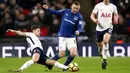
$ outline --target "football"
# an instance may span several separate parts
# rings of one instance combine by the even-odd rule
[[[68,67],[69,67],[69,71],[74,72],[79,71],[79,68],[77,63],[71,62],[73,63],[70,63]]]

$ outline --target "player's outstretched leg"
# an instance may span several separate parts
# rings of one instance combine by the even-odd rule
[[[75,47],[69,49],[70,54],[67,59],[65,63],[63,64],[67,66],[73,61],[74,58],[77,54],[77,48]],[[64,68],[63,71],[66,71]]]
[[[23,65],[20,69],[19,67],[19,71],[22,71],[27,68],[31,65],[35,63],[34,62],[33,60],[30,60],[28,61],[24,64]]]
[[[22,72],[22,70],[18,69],[19,70],[14,70],[11,69],[7,71],[10,72]]]
[[[70,57],[69,55],[65,63],[63,64],[67,66],[73,61],[74,57],[70,55]]]
[[[51,59],[57,61],[59,59],[63,57],[64,57],[65,53],[65,50],[59,50],[59,53],[58,53]],[[53,66],[52,65],[52,67],[53,67]]]
[[[67,66],[73,61],[74,57],[70,55],[70,57],[69,55],[65,63],[63,64],[66,66]],[[63,71],[66,71],[66,69],[63,69]]]
[[[70,53],[70,57],[69,55],[65,63],[63,64],[67,66],[73,61],[74,58],[77,54],[77,49],[75,48],[71,48],[69,49]],[[64,68],[63,71],[66,71]]]
[[[51,57],[53,58],[51,59],[56,61],[61,58],[58,53],[53,57]],[[54,65],[46,65],[46,67],[50,70],[52,70],[53,66]]]
[[[45,64],[46,67],[50,70],[52,70],[53,66],[54,65]]]
[[[68,66],[66,66],[54,60],[48,59],[46,60],[46,64],[50,65],[54,65],[55,66],[58,68],[64,69],[68,69]]]
[[[25,69],[29,67],[30,65],[34,64],[34,61],[32,60],[27,61],[26,63],[24,63],[22,67],[17,70],[13,70],[11,69],[7,71],[11,72],[21,72]]]
[[[11,70],[14,72],[21,72],[25,69],[26,69],[33,64],[38,62],[40,55],[41,54],[37,53],[37,50],[33,55],[31,60],[30,60],[26,62],[17,70]]]

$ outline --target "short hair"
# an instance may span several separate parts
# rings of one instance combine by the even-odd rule
[[[31,30],[36,30],[38,27],[40,30],[40,26],[38,25],[32,25],[31,28]]]
[[[76,1],[74,2],[73,3],[73,4],[77,5],[81,5],[80,4],[78,1]]]

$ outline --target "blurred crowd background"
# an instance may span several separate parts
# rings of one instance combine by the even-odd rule
[[[53,15],[44,9],[42,7],[43,4],[47,4],[51,9],[58,10],[66,8],[70,8],[74,0],[0,0],[0,38],[14,37],[18,36],[11,32],[6,32],[7,29],[12,29],[19,30],[25,32],[29,32],[30,30],[30,26],[33,25],[40,25],[41,27],[41,36],[57,36],[58,31],[59,31],[61,19],[61,16],[57,16]],[[119,15],[119,23],[116,25],[114,25],[113,35],[112,38],[118,40],[130,41],[130,4],[130,0],[110,0],[110,2],[116,5],[118,9]],[[81,3],[81,7],[80,12],[82,15],[84,19],[83,30],[80,36],[86,36],[90,39],[96,38],[95,37],[95,28],[96,24],[94,24],[90,18],[90,15],[94,6],[98,3],[104,0],[75,0],[78,1]]]

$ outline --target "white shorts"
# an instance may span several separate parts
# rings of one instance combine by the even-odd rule
[[[76,38],[69,38],[63,37],[59,37],[59,50],[66,50],[66,47],[69,51],[70,48],[76,48],[77,50],[77,47]]]

